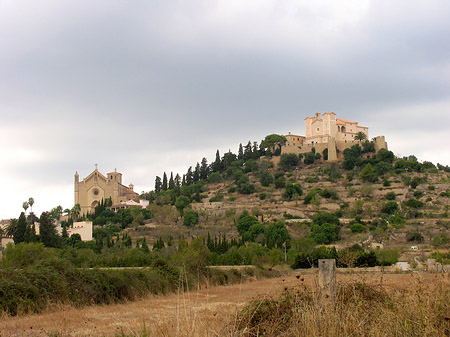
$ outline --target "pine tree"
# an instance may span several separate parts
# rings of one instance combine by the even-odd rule
[[[246,146],[245,145],[243,157],[244,162],[252,158],[252,145],[250,141],[249,140]]]
[[[177,187],[181,187],[181,178],[179,174],[177,173],[175,177],[175,186]]]
[[[193,173],[193,179],[194,183],[197,183],[200,179],[200,164],[197,162],[196,166]]]
[[[219,150],[217,150],[216,154],[216,158],[214,162],[211,165],[211,170],[214,172],[221,172],[222,170],[222,162],[220,156]]]
[[[27,223],[25,217],[25,213],[23,212],[22,211],[17,222],[13,235],[14,243],[17,244],[25,241],[25,235],[27,227]]]
[[[183,174],[182,181],[181,185],[184,186],[186,185],[186,176],[187,175]]]
[[[237,155],[238,160],[242,160],[244,155],[243,152],[243,147],[241,142],[239,145],[238,153],[238,157]]]
[[[209,172],[209,168],[206,157],[205,159],[204,157],[201,162],[200,173],[200,179],[204,179],[204,180],[208,178]]]
[[[145,253],[149,253],[150,251],[150,250],[146,242],[146,238],[144,237],[142,241],[141,250],[145,252]]]
[[[164,172],[163,176],[162,187],[162,191],[166,191],[168,188],[168,182],[166,173]]]
[[[173,176],[173,173],[172,171],[170,176],[168,188],[172,190],[173,188],[174,190],[175,184]]]
[[[161,178],[158,176],[156,176],[155,183],[155,192],[158,193],[160,192],[162,187]]]
[[[194,182],[193,181],[192,166],[191,168],[190,166],[186,174],[186,180],[185,178],[186,185],[190,185]]]
[[[258,146],[257,142],[253,142],[252,157],[254,159],[258,159],[259,157],[259,153]]]

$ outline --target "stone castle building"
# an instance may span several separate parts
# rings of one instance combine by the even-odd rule
[[[289,153],[302,154],[311,152],[314,147],[316,153],[322,154],[325,149],[328,149],[328,161],[335,161],[341,158],[345,149],[361,142],[356,139],[357,134],[361,132],[369,139],[368,127],[360,126],[357,122],[335,117],[337,115],[333,112],[326,112],[322,115],[318,111],[315,116],[305,117],[305,136],[294,135],[290,133],[285,136],[287,140],[283,146],[281,153]],[[373,139],[375,146],[376,152],[382,148],[388,149],[384,136],[378,136]]]
[[[329,138],[334,138],[338,142],[351,142],[355,140],[355,136],[360,132],[364,133],[368,139],[369,138],[368,127],[361,126],[356,122],[340,118],[336,118],[336,114],[333,112],[325,112],[322,117],[318,111],[313,117],[305,117],[305,131],[306,137],[305,142],[308,144],[327,143]]]
[[[122,184],[122,174],[116,171],[108,173],[106,176],[99,172],[96,166],[94,171],[81,181],[80,182],[78,172],[75,173],[75,180],[74,184],[75,192],[75,204],[79,204],[81,209],[81,214],[92,213],[97,205],[104,199],[111,198],[113,205],[139,198],[139,194],[133,191],[134,187],[131,183],[128,187]]]

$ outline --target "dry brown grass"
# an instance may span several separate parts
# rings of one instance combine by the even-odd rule
[[[378,283],[355,280],[340,283],[337,296],[336,304],[325,303],[320,297],[316,287],[296,287],[286,290],[279,299],[268,298],[253,302],[242,311],[239,316],[239,323],[231,330],[231,335],[248,337],[255,336],[361,336],[450,336],[450,281],[448,275],[410,274],[409,280],[403,275],[397,274],[399,282],[385,284],[381,278]],[[396,278],[389,275],[390,281]]]
[[[187,293],[180,292],[166,296],[152,296],[140,301],[117,305],[97,306],[80,309],[58,306],[40,315],[16,317],[3,317],[0,321],[0,336],[186,336],[263,336],[261,328],[251,331],[242,315],[236,315],[252,300],[277,298],[285,289],[291,289],[291,306],[281,306],[280,313],[287,312],[289,325],[270,316],[267,321],[273,329],[267,330],[265,336],[445,336],[448,328],[447,316],[450,312],[449,279],[447,275],[429,274],[410,274],[352,273],[338,274],[338,281],[341,286],[336,310],[320,306],[316,294],[316,274],[311,271],[294,273],[279,278],[259,280],[235,285],[200,289]]]

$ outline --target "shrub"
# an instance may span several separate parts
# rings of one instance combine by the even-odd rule
[[[295,197],[296,196],[300,196],[303,194],[303,190],[301,186],[298,184],[288,184],[287,186],[286,184],[286,189],[283,195],[283,197],[289,200]]]
[[[255,192],[255,186],[252,184],[248,183],[244,183],[239,186],[239,193],[244,194],[251,194]]]
[[[416,199],[412,199],[412,198],[403,203],[406,206],[412,208],[420,208],[424,206],[423,202],[420,201]]]
[[[184,214],[183,224],[186,226],[192,226],[198,223],[199,218],[197,213],[191,210],[187,211]]]
[[[271,173],[267,171],[263,171],[260,176],[260,181],[261,185],[266,187],[273,183],[274,182],[274,178],[272,174]]]
[[[219,202],[223,200],[224,199],[224,195],[220,193],[217,194],[217,195],[209,199],[211,200],[208,201],[213,202]]]
[[[316,159],[316,157],[314,153],[312,152],[310,152],[306,154],[304,160],[304,164],[309,165],[313,164]]]
[[[313,190],[309,191],[305,197],[304,202],[304,204],[310,204],[313,199],[317,196],[318,192],[317,190]]]
[[[398,202],[393,201],[389,201],[382,207],[381,212],[389,215],[393,214],[397,211],[399,207],[397,203]]]
[[[338,239],[338,235],[340,230],[339,226],[328,223],[325,223],[321,225],[313,224],[311,228],[311,232],[310,236],[319,244],[329,244],[334,241]]]
[[[276,178],[274,183],[276,188],[284,188],[286,184],[286,178],[283,176],[279,176],[281,177]]]
[[[336,200],[338,199],[338,196],[336,191],[329,189],[324,189],[319,192],[320,196],[324,197],[324,198]]]
[[[282,169],[286,171],[289,171],[299,164],[299,158],[297,155],[293,154],[285,154],[281,155],[279,164]]]
[[[422,243],[424,242],[424,238],[422,234],[418,232],[408,232],[406,236],[407,241],[413,241],[418,243]]]
[[[249,230],[252,225],[258,223],[258,219],[254,216],[249,215],[248,211],[244,210],[238,218],[236,224],[236,228],[239,234],[242,236]]]
[[[396,199],[396,195],[395,192],[389,192],[385,195],[385,199],[390,200],[394,200]]]
[[[220,173],[218,172],[214,172],[209,175],[208,180],[209,183],[219,183],[223,181],[223,179]]]
[[[363,233],[367,231],[367,227],[359,223],[355,223],[350,226],[350,228],[352,233]]]
[[[377,175],[374,168],[373,167],[369,162],[363,169],[361,172],[360,176],[363,181],[366,182],[373,183],[377,181],[378,180]]]

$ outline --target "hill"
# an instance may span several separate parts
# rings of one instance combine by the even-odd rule
[[[153,203],[148,207],[154,216],[142,225],[126,230],[135,241],[145,237],[147,242],[153,243],[161,239],[165,241],[204,236],[242,239],[236,227],[239,217],[246,211],[265,227],[282,220],[292,240],[314,238],[317,244],[332,244],[339,249],[358,244],[366,248],[387,247],[414,251],[417,246],[423,249],[446,247],[449,242],[450,221],[448,213],[450,197],[450,168],[428,162],[419,163],[414,156],[395,158],[393,153],[384,149],[376,153],[368,141],[344,151],[344,161],[332,163],[323,160],[320,155],[313,153],[299,156],[291,154],[254,156],[250,142],[244,152],[241,145],[238,155],[228,152],[222,157],[217,153],[215,162],[207,166],[205,157],[200,166],[197,162],[196,170],[190,168],[183,178],[183,184],[166,182],[166,188],[141,195]],[[335,236],[327,238],[328,233],[314,233],[314,227],[311,223],[314,216],[326,213],[336,216],[339,220],[339,229]],[[265,244],[263,235],[260,233],[250,240]],[[187,198],[185,206],[175,205],[182,197]],[[194,220],[186,222],[186,217],[193,217]]]

